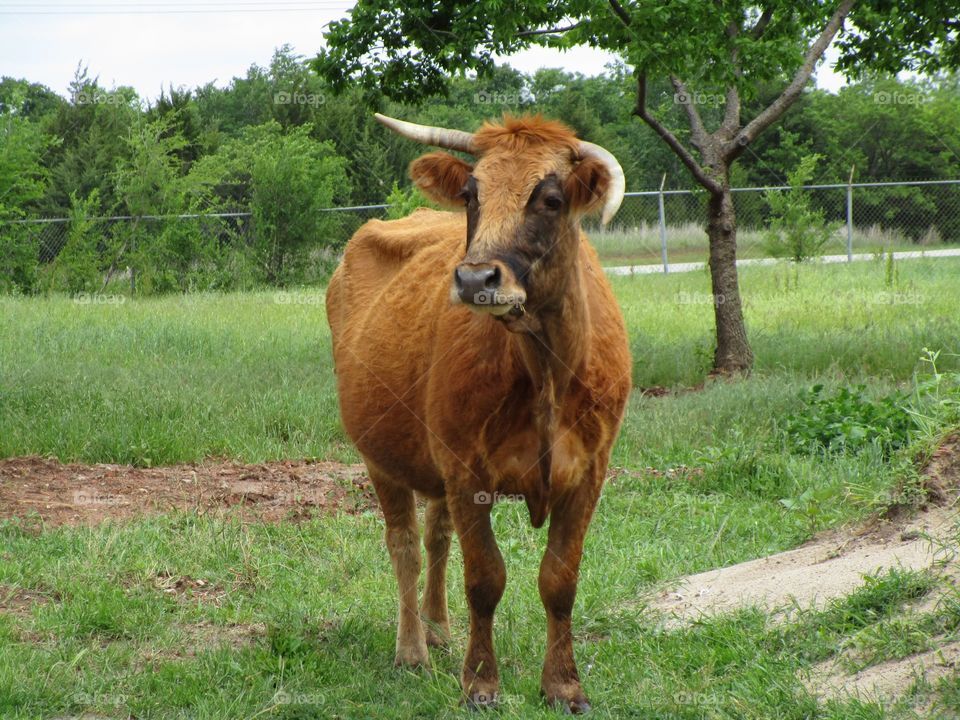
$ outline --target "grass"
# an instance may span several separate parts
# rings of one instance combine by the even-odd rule
[[[783,439],[784,417],[803,410],[803,391],[816,381],[829,391],[859,383],[872,398],[910,386],[924,348],[941,349],[941,370],[956,370],[960,335],[958,259],[844,265],[745,268],[741,280],[758,370],[740,383],[715,381],[694,392],[710,363],[712,317],[706,273],[613,279],[629,327],[638,387],[665,386],[675,391],[661,398],[634,393],[612,463],[618,470],[603,496],[589,534],[575,612],[576,654],[598,718],[910,718],[909,706],[816,700],[799,680],[806,668],[848,646],[874,657],[900,654],[946,624],[922,623],[898,644],[897,608],[929,591],[930,579],[911,573],[886,574],[821,612],[800,613],[786,626],[773,625],[762,611],[749,609],[675,630],[664,629],[642,600],[664,580],[793,547],[816,531],[874,513],[910,478],[911,450],[888,458],[876,449],[834,454],[790,452]],[[173,718],[470,717],[458,707],[457,679],[466,633],[461,560],[455,543],[448,584],[455,637],[452,652],[435,651],[431,676],[392,669],[396,595],[379,519],[373,513],[268,525],[183,512],[123,524],[39,530],[29,517],[0,523],[0,597],[30,597],[21,612],[0,612],[0,718],[31,718],[92,712],[107,717]],[[339,426],[321,291],[308,290],[79,303],[68,298],[0,298],[0,456],[37,453],[88,462],[170,463],[220,455],[252,462],[289,457],[356,458]],[[510,580],[496,622],[505,704],[496,717],[555,717],[537,699],[545,626],[535,578],[546,535],[531,528],[522,504],[503,503],[493,513]],[[948,681],[935,691],[945,704],[960,694]]]

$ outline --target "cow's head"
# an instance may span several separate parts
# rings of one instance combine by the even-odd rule
[[[625,184],[623,172],[614,157],[603,148],[577,139],[565,125],[539,117],[505,118],[503,125],[486,124],[475,133],[416,125],[377,114],[376,119],[396,132],[424,144],[465,152],[478,158],[473,165],[453,155],[434,151],[411,163],[411,178],[429,198],[444,205],[467,209],[466,252],[451,278],[451,299],[478,312],[513,316],[551,305],[563,295],[578,252],[580,216],[594,210],[602,210],[602,220],[606,224],[622,203]]]

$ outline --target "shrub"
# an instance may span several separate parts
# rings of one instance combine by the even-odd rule
[[[787,192],[776,190],[764,192],[764,197],[770,208],[771,216],[764,238],[766,252],[773,257],[786,258],[799,263],[818,255],[838,226],[825,223],[824,211],[811,208],[811,198],[802,186],[810,181],[821,156],[814,154],[804,156],[797,167],[787,175],[790,188]]]

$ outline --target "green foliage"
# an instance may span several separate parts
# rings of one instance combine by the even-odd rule
[[[895,392],[877,399],[866,397],[865,386],[842,387],[832,394],[826,396],[823,384],[816,384],[803,395],[804,410],[786,417],[784,432],[789,445],[796,451],[807,452],[822,450],[833,452],[860,452],[875,445],[886,456],[906,445],[917,428],[908,409],[908,397],[902,393]]]
[[[788,174],[789,191],[772,190],[764,193],[764,198],[769,206],[771,215],[764,238],[767,253],[773,257],[786,258],[799,263],[818,255],[838,226],[825,222],[823,210],[813,208],[810,196],[802,187],[811,181],[820,155],[813,154],[802,157],[797,167]]]
[[[319,279],[331,268],[337,218],[321,210],[334,206],[348,197],[349,189],[344,159],[337,155],[332,143],[317,141],[311,137],[312,127],[308,125],[284,131],[278,123],[271,121],[263,125],[245,129],[239,138],[224,143],[217,153],[198,162],[186,180],[190,192],[215,207],[233,210],[237,205],[249,209],[253,216],[253,251],[265,281],[271,284],[286,284]]]
[[[401,188],[395,181],[386,201],[389,206],[386,215],[386,219],[392,220],[406,217],[418,208],[432,206],[426,197],[421,193],[417,187],[412,185],[406,188]]]
[[[63,291],[71,294],[98,291],[103,283],[99,246],[101,239],[97,222],[91,219],[96,213],[99,202],[98,191],[94,189],[86,199],[80,199],[75,194],[71,194],[71,210],[68,225],[66,242],[46,272],[44,283],[45,289]]]

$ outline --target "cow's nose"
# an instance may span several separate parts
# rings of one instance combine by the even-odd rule
[[[454,282],[457,293],[462,302],[469,304],[493,304],[492,296],[500,288],[502,279],[499,268],[495,265],[488,265],[461,265],[456,268],[454,275]]]

